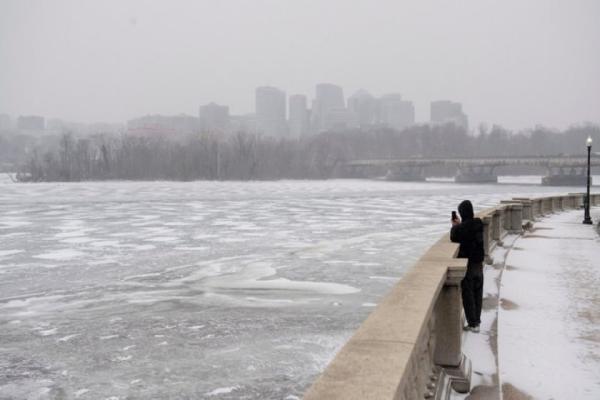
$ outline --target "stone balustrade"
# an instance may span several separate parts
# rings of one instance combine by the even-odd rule
[[[466,259],[457,259],[458,245],[451,242],[447,233],[431,247],[427,251],[380,302],[305,394],[304,399],[343,399],[348,400],[387,399],[407,400],[422,399],[446,399],[452,389],[464,393],[470,390],[471,363],[462,353],[462,336],[463,317],[460,290],[460,283],[466,271]],[[502,239],[509,233],[519,233],[537,218],[563,209],[583,207],[584,193],[571,193],[564,196],[557,196],[533,198],[516,198],[501,202],[498,206],[481,211],[476,215],[484,222],[484,243],[486,260],[491,263],[490,254],[494,247],[502,244]],[[600,205],[600,194],[592,194],[590,200],[590,205]]]

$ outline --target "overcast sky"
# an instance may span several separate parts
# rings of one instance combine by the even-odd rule
[[[250,113],[254,108],[254,87],[262,85],[275,85],[290,94],[301,93],[313,98],[316,82],[331,82],[343,86],[346,98],[361,87],[376,95],[397,91],[415,103],[417,121],[428,120],[430,100],[447,99],[461,102],[473,128],[481,122],[498,123],[515,130],[540,124],[560,128],[585,121],[600,122],[600,0],[432,1],[278,0],[146,1],[136,0],[60,1],[0,0],[0,113],[33,114],[85,122],[99,121],[116,122],[151,113],[197,115],[198,105],[212,101],[229,105],[233,114]]]

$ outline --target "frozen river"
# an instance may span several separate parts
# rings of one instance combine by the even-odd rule
[[[471,198],[479,209],[511,196],[569,192],[573,188],[547,188],[527,183],[534,180],[520,179],[521,185],[462,185],[441,182],[415,183],[341,180],[327,181],[231,182],[111,182],[56,184],[22,184],[0,183],[0,399],[227,399],[297,399],[375,305],[419,255],[447,229],[450,212],[462,199]]]

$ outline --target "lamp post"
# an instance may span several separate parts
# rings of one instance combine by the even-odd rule
[[[591,153],[592,139],[589,135],[586,141],[587,151],[587,189],[585,201],[585,208],[583,224],[591,224],[593,223],[590,216],[590,186],[591,182],[590,169],[590,155]]]

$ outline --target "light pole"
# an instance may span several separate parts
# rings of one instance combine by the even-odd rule
[[[586,141],[587,151],[587,189],[585,201],[585,208],[583,224],[591,224],[593,223],[590,216],[590,186],[591,182],[590,169],[590,155],[591,153],[592,139],[589,135]]]

